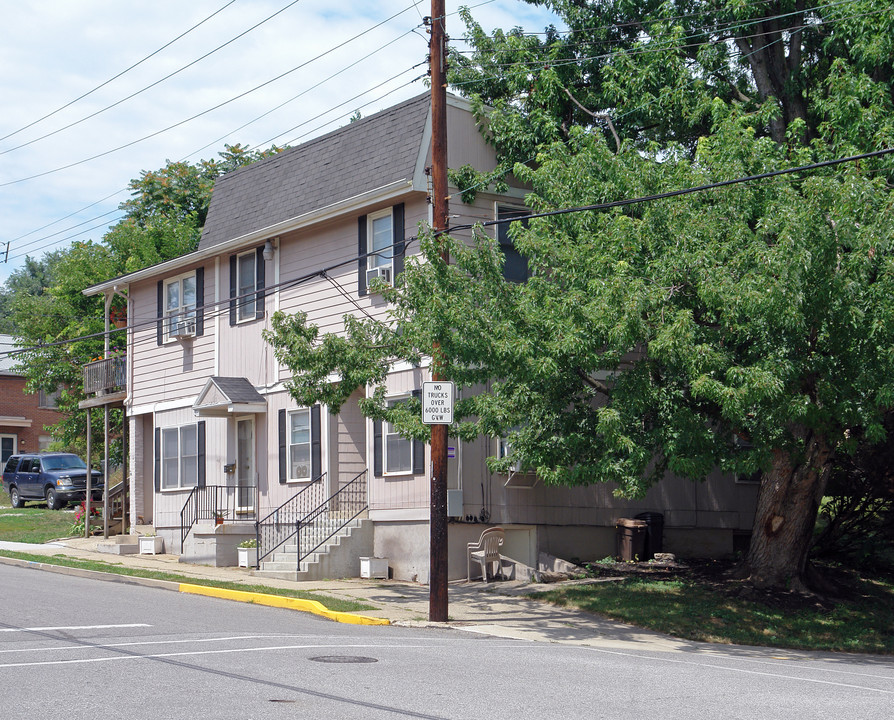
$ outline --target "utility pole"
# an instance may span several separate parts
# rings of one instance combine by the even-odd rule
[[[430,75],[431,81],[432,137],[432,182],[433,228],[436,233],[445,233],[448,227],[447,131],[446,126],[446,65],[445,0],[431,0]],[[435,622],[446,622],[448,618],[447,487],[448,425],[431,425],[430,540],[430,597],[429,620]],[[432,351],[432,381],[443,380],[443,360],[439,343],[435,342]],[[442,242],[441,261],[446,263],[450,260]]]

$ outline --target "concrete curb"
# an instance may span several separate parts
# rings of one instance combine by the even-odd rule
[[[294,610],[313,613],[341,623],[363,625],[390,625],[390,620],[330,610],[320,603],[316,601],[243,591],[225,589],[208,586],[181,584],[178,591],[182,592],[231,600]]]
[[[104,581],[151,587],[178,592],[219,598],[229,600],[312,613],[340,623],[362,625],[390,625],[390,620],[331,610],[317,601],[286,597],[254,592],[233,590],[207,586],[112,573],[7,557],[0,555],[0,564],[9,565]]]
[[[179,591],[180,583],[169,581],[106,572],[65,566],[42,562],[0,556],[0,563],[72,576],[81,577],[104,581],[143,586],[154,587],[167,590]]]

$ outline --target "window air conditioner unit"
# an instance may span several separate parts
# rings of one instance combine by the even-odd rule
[[[391,282],[391,267],[380,266],[379,267],[371,268],[366,271],[366,279],[367,287],[369,287],[374,279],[381,279],[383,283],[390,284]]]
[[[170,335],[171,337],[180,338],[193,336],[195,333],[195,325],[193,321],[176,322],[171,326]]]

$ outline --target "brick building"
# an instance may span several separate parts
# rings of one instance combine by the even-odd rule
[[[34,394],[25,392],[26,378],[12,370],[17,360],[9,354],[15,347],[13,337],[6,335],[0,335],[0,458],[4,464],[9,456],[18,452],[31,452],[46,449],[51,441],[51,435],[45,430],[45,426],[54,424],[60,420],[60,414],[55,408],[55,398],[44,393]]]

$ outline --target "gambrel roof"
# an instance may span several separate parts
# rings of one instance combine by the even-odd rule
[[[200,251],[248,234],[401,181],[412,181],[424,143],[427,152],[426,126],[430,104],[430,95],[426,93],[266,159],[229,173],[217,179],[199,247]]]

